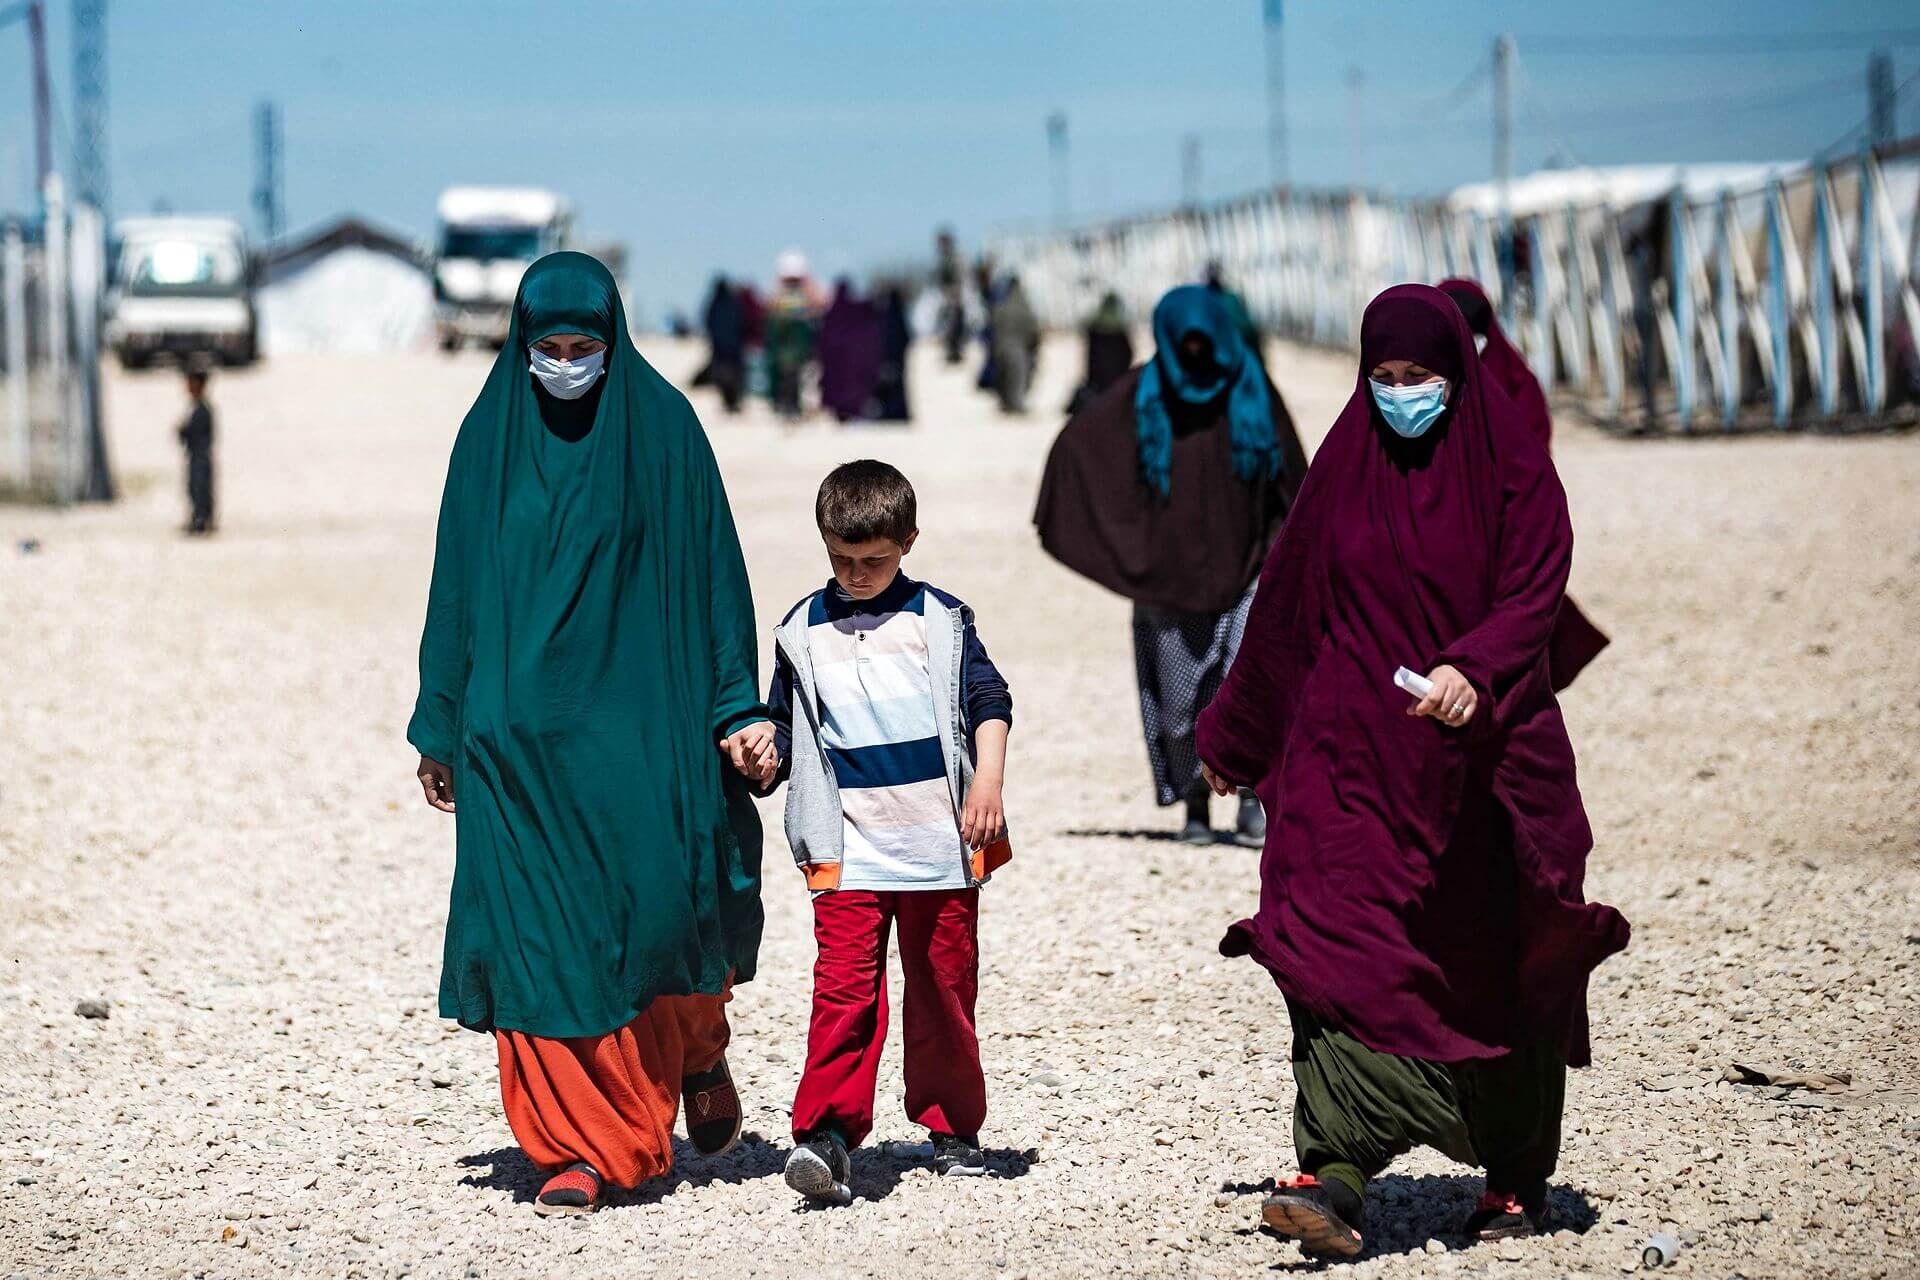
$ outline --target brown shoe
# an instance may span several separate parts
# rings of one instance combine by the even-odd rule
[[[1263,1202],[1262,1217],[1268,1227],[1281,1234],[1297,1239],[1305,1252],[1322,1256],[1355,1257],[1363,1250],[1363,1238],[1358,1228],[1360,1213],[1354,1206],[1336,1204],[1336,1187],[1341,1192],[1340,1199],[1351,1200],[1353,1194],[1336,1181],[1322,1182],[1312,1175],[1300,1175],[1278,1186]]]
[[[742,1110],[740,1100],[724,1056],[710,1071],[683,1076],[682,1092],[689,1139],[697,1152],[704,1157],[716,1157],[732,1149],[739,1139],[742,1129]]]

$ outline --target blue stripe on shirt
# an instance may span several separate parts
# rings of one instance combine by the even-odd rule
[[[828,747],[826,753],[839,786],[843,788],[869,788],[895,786],[945,778],[947,774],[944,756],[937,736],[911,742],[893,743],[847,749]]]

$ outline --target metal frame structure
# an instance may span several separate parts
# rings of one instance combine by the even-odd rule
[[[1600,416],[1625,422],[1637,382],[1646,416],[1687,432],[1712,419],[1726,429],[1757,422],[1785,426],[1884,415],[1895,398],[1888,351],[1896,337],[1912,361],[1920,317],[1920,144],[1919,138],[1775,172],[1762,185],[1691,196],[1682,188],[1649,205],[1573,204],[1515,215],[1511,239],[1502,235],[1500,216],[1433,201],[1390,200],[1358,192],[1277,190],[1198,209],[1183,209],[1079,230],[1003,238],[991,247],[1001,267],[1019,272],[1045,323],[1074,326],[1111,287],[1141,316],[1167,288],[1202,277],[1216,262],[1269,333],[1314,344],[1353,349],[1366,301],[1392,283],[1467,274],[1483,282],[1542,382],[1590,402]]]

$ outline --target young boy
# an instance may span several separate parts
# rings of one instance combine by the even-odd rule
[[[1001,795],[1012,699],[975,633],[972,611],[955,598],[899,572],[918,535],[915,492],[900,471],[879,461],[857,461],[835,469],[819,488],[815,516],[831,562],[833,581],[795,606],[777,632],[771,742],[744,744],[733,762],[767,792],[788,780],[787,837],[813,896],[817,957],[807,1059],[793,1109],[795,1149],[786,1166],[787,1184],[812,1200],[848,1202],[849,1155],[871,1131],[876,1077],[888,1020],[885,980],[889,930],[897,924],[904,977],[906,1110],[930,1131],[939,1173],[976,1176],[986,1170],[977,1135],[987,1109],[975,1027],[978,887],[1007,857]]]
[[[214,524],[213,462],[213,417],[206,395],[208,375],[204,367],[190,366],[185,375],[186,389],[192,405],[191,411],[176,432],[187,457],[187,486],[191,512],[185,532],[196,537],[211,534]]]

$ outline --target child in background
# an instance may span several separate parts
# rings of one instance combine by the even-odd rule
[[[213,460],[213,418],[206,394],[208,375],[204,367],[188,367],[185,377],[187,391],[192,403],[192,410],[176,432],[187,456],[187,487],[191,511],[185,532],[196,537],[212,533],[214,525]]]
[[[785,1167],[787,1184],[812,1200],[848,1202],[849,1154],[871,1132],[876,1078],[887,1025],[886,960],[889,932],[897,923],[904,976],[905,1085],[907,1115],[930,1132],[939,1173],[970,1176],[986,1172],[978,1137],[987,1109],[976,1031],[978,887],[1007,857],[1001,793],[1012,708],[1007,688],[976,635],[971,610],[951,596],[899,572],[918,536],[915,494],[903,474],[879,461],[858,461],[836,468],[819,488],[815,516],[832,565],[833,581],[797,604],[777,631],[770,742],[738,744],[733,764],[767,791],[788,780],[786,823],[790,846],[812,892],[818,953],[807,1059],[792,1112],[796,1148]]]

